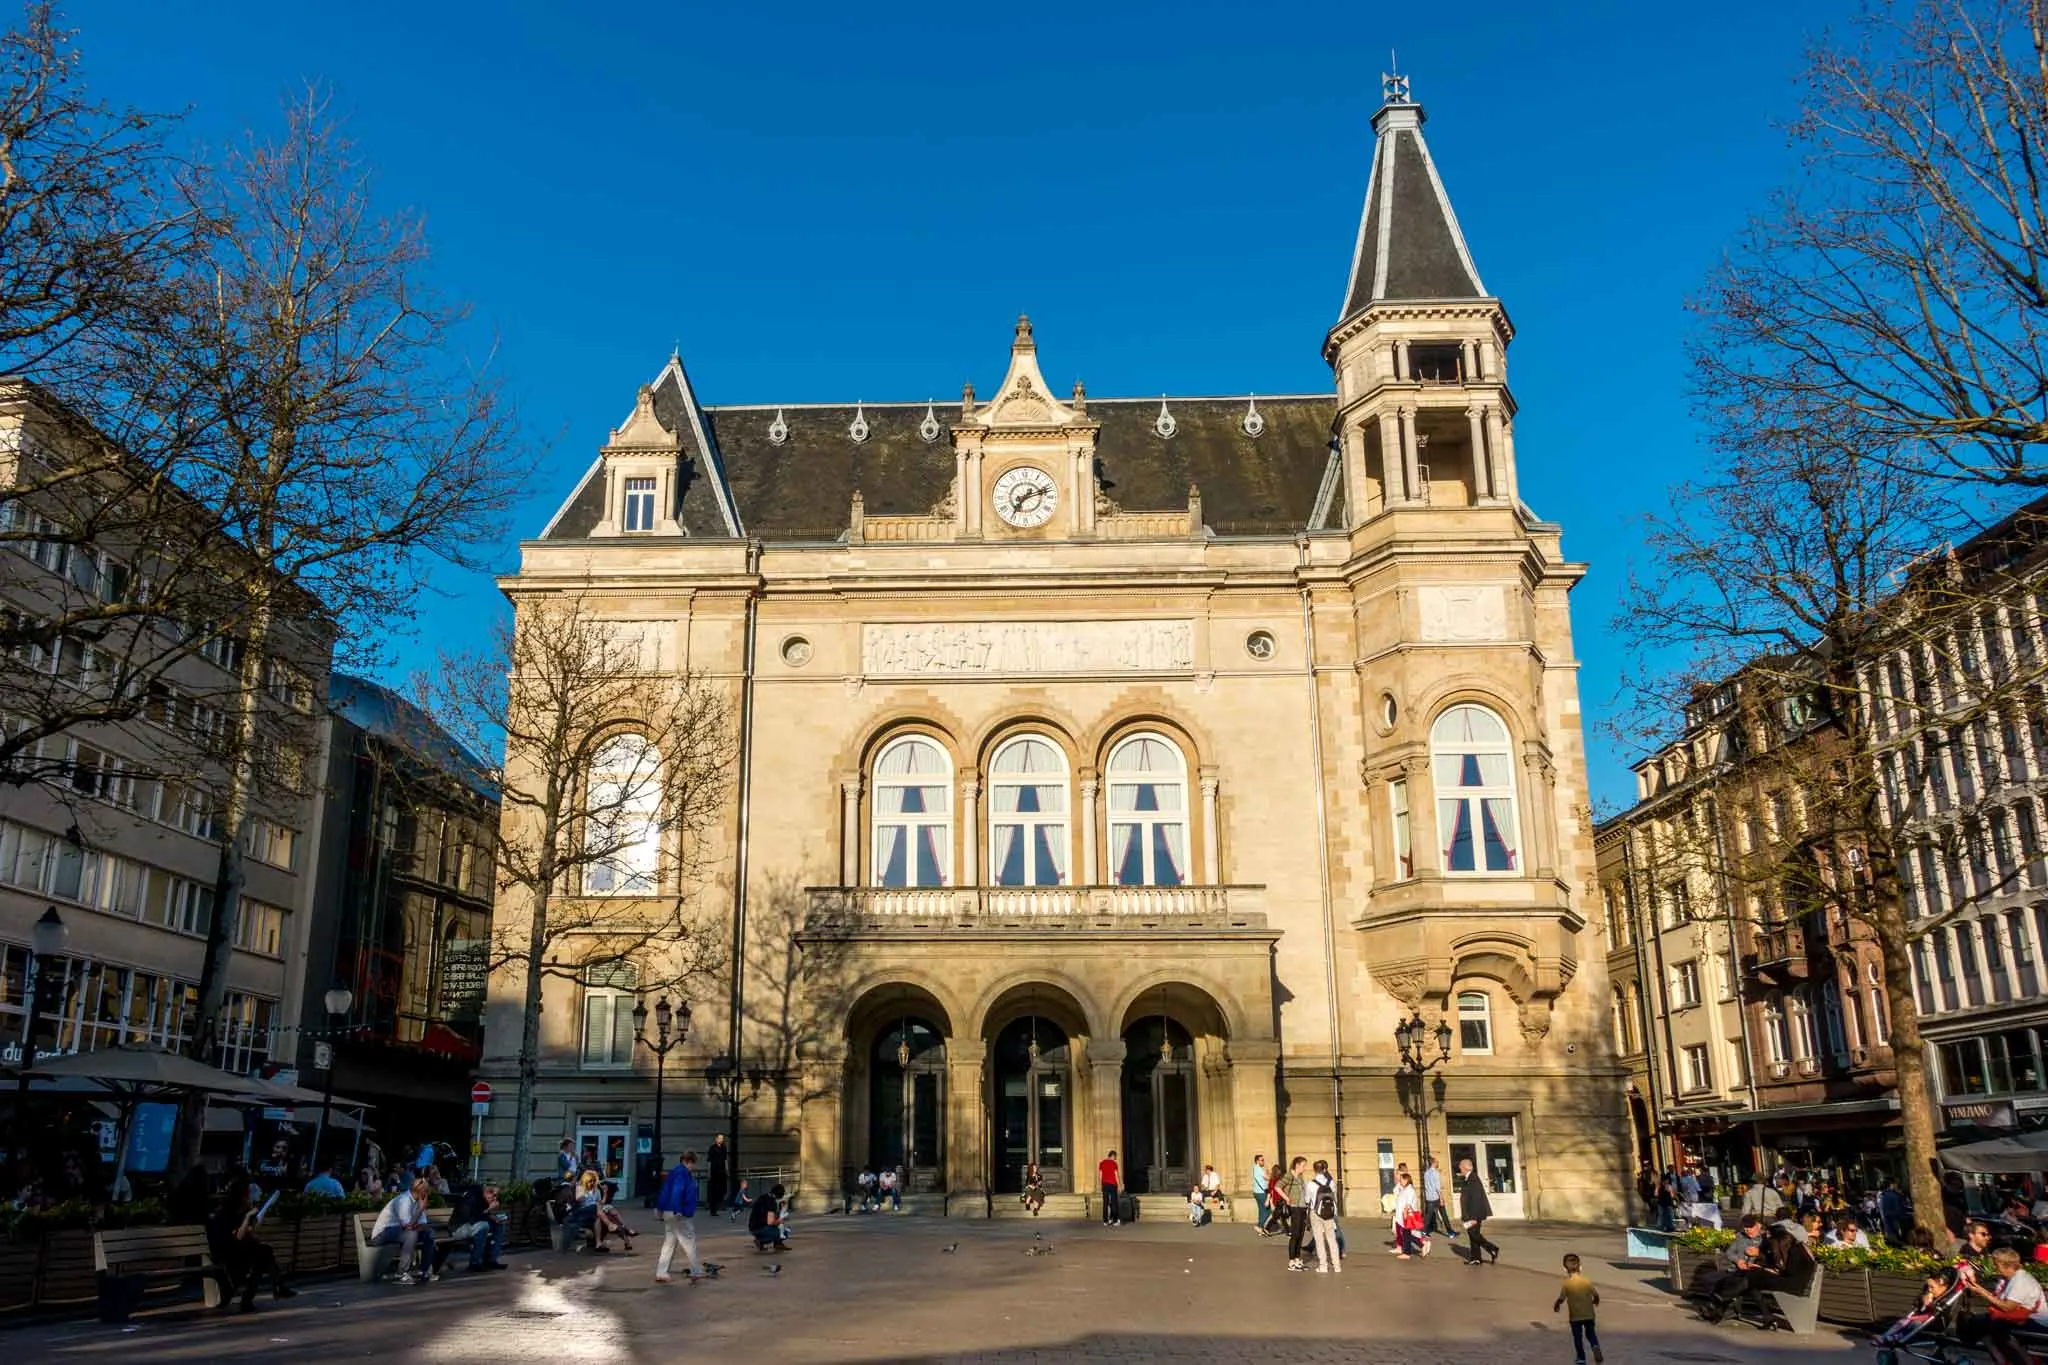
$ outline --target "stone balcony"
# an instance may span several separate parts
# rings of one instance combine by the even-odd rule
[[[996,886],[929,888],[809,887],[805,931],[814,934],[915,934],[1008,931],[1138,934],[1167,932],[1264,931],[1267,926],[1263,885],[1192,885],[1173,887],[1099,886],[1018,887]]]

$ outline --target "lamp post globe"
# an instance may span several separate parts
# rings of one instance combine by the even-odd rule
[[[31,928],[31,948],[38,957],[61,955],[68,943],[69,931],[56,907],[51,905]]]
[[[322,998],[326,1011],[330,1016],[337,1017],[347,1015],[353,1003],[353,993],[345,987],[336,986],[327,990]]]

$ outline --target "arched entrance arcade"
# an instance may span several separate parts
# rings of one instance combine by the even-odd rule
[[[1197,1183],[1203,1163],[1214,1164],[1225,1176],[1226,1187],[1235,1188],[1237,1160],[1226,1025],[1223,1012],[1204,990],[1186,983],[1162,982],[1139,993],[1125,1009],[1121,1032],[1123,1051],[1120,1086],[1122,1167],[1128,1188],[1139,1194],[1185,1195]]]
[[[838,1090],[840,1102],[837,1173],[840,1190],[850,1189],[860,1167],[901,1167],[907,1195],[938,1194],[949,1188],[949,1154],[954,1141],[950,1120],[952,1014],[929,990],[911,983],[896,982],[872,988],[852,1006],[846,1024],[844,1073]]]

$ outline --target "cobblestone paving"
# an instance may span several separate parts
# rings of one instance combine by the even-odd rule
[[[1342,1275],[1286,1272],[1283,1249],[1243,1226],[1028,1224],[875,1217],[805,1219],[793,1250],[776,1263],[748,1251],[743,1234],[722,1220],[704,1223],[704,1247],[727,1268],[715,1283],[654,1286],[652,1237],[630,1258],[521,1254],[509,1274],[451,1277],[419,1288],[334,1282],[308,1284],[301,1298],[242,1317],[154,1317],[122,1329],[89,1322],[24,1326],[0,1336],[18,1361],[303,1362],[375,1358],[468,1365],[497,1362],[774,1360],[779,1365],[879,1361],[1032,1365],[1037,1362],[1373,1362],[1377,1365],[1514,1365],[1572,1361],[1568,1328],[1551,1310],[1562,1252],[1579,1250],[1602,1291],[1601,1334],[1609,1362],[1702,1365],[1842,1363],[1862,1353],[1857,1340],[1827,1330],[1812,1339],[1700,1324],[1676,1308],[1650,1272],[1614,1268],[1619,1233],[1551,1228],[1494,1230],[1507,1249],[1499,1267],[1471,1269],[1440,1252],[1421,1262],[1397,1262],[1367,1224],[1355,1228]]]

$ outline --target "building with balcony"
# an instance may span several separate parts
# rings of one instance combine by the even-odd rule
[[[683,1052],[667,1061],[666,1146],[699,1146],[734,1122],[702,1072],[730,1057],[741,1166],[798,1170],[802,1203],[821,1207],[863,1163],[901,1165],[923,1206],[972,1217],[1012,1210],[1027,1166],[1057,1194],[1092,1193],[1095,1162],[1115,1148],[1135,1190],[1177,1197],[1208,1162],[1242,1193],[1254,1154],[1326,1156],[1364,1209],[1426,1132],[1438,1158],[1475,1160],[1502,1216],[1618,1217],[1627,1180],[1622,1071],[1615,1062],[1605,952],[1588,922],[1594,874],[1568,595],[1583,571],[1519,494],[1505,307],[1485,289],[1422,135],[1423,112],[1395,82],[1380,112],[1355,253],[1334,328],[1322,340],[1333,389],[1298,395],[1104,398],[1046,376],[1040,337],[1018,320],[996,385],[949,402],[704,404],[671,358],[503,584],[516,608],[560,594],[640,632],[644,669],[685,669],[727,690],[742,740],[733,801],[704,885],[659,886],[732,934],[734,979],[703,987]],[[531,1176],[565,1138],[610,1160],[650,1134],[656,1065],[626,1022],[643,996],[633,963],[594,962],[546,981]],[[1394,1027],[1416,1014],[1453,1030],[1442,1086],[1419,1096],[1399,1083]],[[482,1072],[504,1098],[515,1091],[522,977],[495,974]],[[514,1118],[493,1110],[485,1146],[504,1152]],[[507,934],[528,911],[511,895],[497,909]]]

